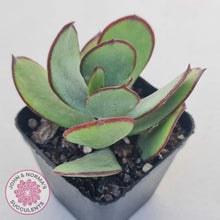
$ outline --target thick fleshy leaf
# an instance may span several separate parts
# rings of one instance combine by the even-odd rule
[[[128,88],[131,88],[132,86],[133,81],[134,83],[134,77],[130,77],[126,84]]]
[[[81,58],[83,58],[87,52],[88,52],[97,45],[98,41],[99,38],[101,33],[99,33],[94,37],[85,45],[81,51]]]
[[[140,103],[138,104],[134,110],[127,115],[129,117],[135,118],[136,119],[144,115],[145,116],[151,112],[154,111],[160,107],[165,101],[169,99],[169,98],[178,88],[184,81],[191,70],[190,65],[189,65],[187,69],[184,73],[181,74],[169,83],[162,88],[153,93],[145,98],[141,99]]]
[[[132,86],[132,84],[134,80],[134,77],[129,77],[129,78],[125,80],[122,84],[123,86],[124,84],[130,89]]]
[[[84,104],[85,99],[87,96],[87,86],[81,74],[79,69],[81,60],[80,55],[77,34],[75,28],[72,23],[66,25],[60,32],[53,43],[50,50],[48,58],[48,70],[49,80],[52,88],[57,95],[66,103],[72,107],[84,113],[87,113]]]
[[[104,87],[104,70],[100,67],[96,67],[93,72],[90,78],[88,85],[88,94],[92,94],[91,93]]]
[[[86,106],[89,112],[92,115],[97,118],[102,118],[117,117],[122,116],[126,114],[132,110],[138,103],[140,99],[138,95],[134,91],[127,88],[126,85],[122,85],[124,86],[116,87],[109,87],[98,90],[88,96],[86,100]]]
[[[93,121],[94,119],[75,110],[64,103],[55,95],[50,86],[48,81],[47,74],[46,70],[38,64],[31,60],[27,58],[23,57],[13,58],[12,66],[13,74],[14,81],[17,89],[20,95],[26,104],[34,111],[41,116],[49,120],[54,122],[59,125],[67,128],[78,125],[82,123]]]
[[[71,128],[64,132],[64,137],[67,141],[78,144],[88,146],[95,149],[99,149],[107,147],[113,144],[127,135],[132,129],[134,125],[134,119],[126,117],[120,117],[116,118],[100,119],[94,122],[84,124],[74,127]]]
[[[137,146],[142,150],[142,154],[141,155],[143,160],[144,160],[157,156],[161,150],[165,147],[178,120],[184,111],[185,109],[185,105],[183,104],[167,119],[159,125],[151,130],[145,132],[140,134],[138,138]]]
[[[152,127],[156,126],[164,120],[182,104],[190,94],[194,88],[198,81],[204,71],[205,70],[203,70],[199,68],[195,68],[190,71],[188,75],[184,81],[178,88],[169,98],[166,102],[154,111],[153,111],[146,115],[144,115],[139,118],[135,120],[135,126],[131,133],[128,135],[133,135],[139,133]]]
[[[154,35],[152,30],[149,24],[141,18],[134,15],[135,16],[128,16],[115,21],[105,28],[99,39],[99,43],[104,42],[108,40],[115,39],[119,39],[124,40],[130,43],[136,49],[137,55],[137,61],[135,69],[132,74],[134,78],[134,82],[144,68],[151,56],[154,46]]]
[[[83,177],[93,177],[106,176],[113,175],[120,172],[122,170],[114,155],[110,149],[106,147],[106,149],[99,150],[94,152],[75,160],[60,165],[55,168],[53,172],[56,174],[64,176]]]
[[[116,86],[120,86],[131,74],[135,66],[136,60],[136,51],[131,45],[124,41],[118,40],[111,40],[98,45],[88,52],[84,57],[81,62],[81,72],[85,79],[88,85],[90,77],[95,67],[99,66],[103,68],[105,73],[105,87]]]

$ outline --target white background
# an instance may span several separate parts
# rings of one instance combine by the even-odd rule
[[[159,88],[172,79],[178,74],[184,71],[189,63],[194,67],[207,68],[195,90],[186,103],[189,111],[194,117],[196,124],[196,132],[179,153],[151,200],[132,216],[130,220],[192,220],[196,219],[205,220],[220,220],[220,148],[219,144],[220,128],[220,86],[220,1],[206,0],[125,0],[113,0],[109,1],[99,0],[50,0],[14,0],[0,1],[0,98],[1,102],[0,139],[0,219],[31,219],[35,220],[42,219],[70,220],[75,218],[52,196],[47,206],[41,213],[28,217],[17,214],[7,204],[4,195],[4,188],[9,178],[16,172],[23,169],[31,169],[40,171],[29,148],[14,126],[14,119],[18,111],[24,106],[13,85],[11,73],[11,57],[12,53],[16,56],[27,56],[46,67],[47,55],[51,44],[56,35],[63,26],[71,21],[75,21],[81,47],[92,37],[112,21],[126,15],[135,14],[140,16],[150,23],[155,33],[156,39],[155,49],[152,57],[142,76],[154,85]]]

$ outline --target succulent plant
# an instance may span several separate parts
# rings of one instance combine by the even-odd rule
[[[162,88],[142,99],[132,90],[132,86],[150,59],[154,46],[154,35],[149,23],[136,16],[127,16],[112,23],[87,43],[80,53],[76,29],[73,23],[68,24],[62,28],[53,43],[49,53],[47,71],[37,63],[25,57],[13,57],[12,65],[14,82],[19,93],[26,104],[37,114],[67,129],[63,135],[67,141],[93,148],[93,152],[83,157],[60,165],[55,168],[54,173],[66,176],[90,177],[112,175],[121,171],[121,167],[109,147],[113,144],[127,136],[138,135],[137,146],[141,148],[143,160],[151,158],[158,154],[166,144],[177,121],[185,109],[184,101],[192,91],[204,71],[199,68],[191,69],[189,65],[187,70],[178,76]]]

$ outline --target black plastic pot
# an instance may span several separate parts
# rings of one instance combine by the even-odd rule
[[[192,117],[187,113],[185,111],[179,120],[181,126],[185,131],[185,138],[175,149],[171,151],[161,160],[136,183],[116,200],[108,203],[95,202],[83,195],[76,187],[72,185],[63,177],[53,174],[53,170],[55,166],[33,142],[29,137],[31,131],[27,124],[28,118],[35,118],[39,121],[39,117],[26,107],[18,113],[16,120],[16,125],[18,129],[22,134],[24,138],[30,145],[40,167],[49,184],[52,191],[57,198],[78,220],[126,220],[135,212],[151,197],[174,158],[176,154],[183,145],[194,130],[194,123]],[[141,78],[139,78],[134,85],[135,88],[142,88],[144,96],[148,95],[156,90],[156,89],[146,82]]]

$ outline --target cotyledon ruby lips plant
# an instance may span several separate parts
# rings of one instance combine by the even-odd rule
[[[162,88],[142,100],[137,93],[131,89],[133,84],[147,63],[152,53],[154,46],[154,34],[148,23],[136,16],[127,16],[112,23],[86,44],[82,51],[79,50],[77,34],[73,22],[64,26],[52,44],[48,58],[48,72],[37,63],[25,57],[13,57],[12,65],[14,82],[19,93],[26,104],[35,112],[41,116],[67,129],[63,135],[67,141],[90,147],[97,150],[81,158],[60,165],[55,168],[54,173],[66,176],[91,177],[112,175],[120,172],[121,168],[109,146],[127,136],[138,135],[137,145],[142,151],[142,159],[146,160],[156,156],[166,144],[172,132],[175,125],[185,108],[184,102],[195,86],[204,70],[197,68],[191,69],[189,65],[187,70]]]

